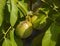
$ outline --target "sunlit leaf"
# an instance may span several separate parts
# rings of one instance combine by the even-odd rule
[[[3,42],[2,46],[11,46],[11,43],[9,39],[5,38],[5,40]]]
[[[38,9],[42,11],[46,14],[50,13],[49,12],[49,9],[47,8],[40,8]]]
[[[17,20],[18,16],[18,10],[17,6],[16,2],[17,4],[16,0],[11,0],[12,10],[11,8],[10,18],[10,22],[11,26],[14,26]]]
[[[12,46],[17,46],[17,44],[14,38],[14,29],[10,30],[10,39]]]
[[[45,33],[45,34],[42,40],[42,46],[55,46],[57,41],[58,34],[60,33],[60,28],[57,24],[53,23],[48,29]]]
[[[22,2],[18,2],[18,8],[22,11],[24,15],[28,15],[27,14],[28,11],[26,6],[28,6],[26,4]]]
[[[3,14],[5,3],[6,5],[6,0],[2,1],[4,0],[0,0],[0,27],[2,25],[3,19],[3,15],[4,13]]]

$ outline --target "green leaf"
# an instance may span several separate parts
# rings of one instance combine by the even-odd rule
[[[15,35],[15,40],[18,46],[23,46],[23,42],[22,42],[21,38],[20,38],[16,36]]]
[[[45,8],[47,7],[43,8],[40,8],[38,9],[42,11],[46,14],[50,13],[49,12],[49,8]]]
[[[36,28],[37,28],[42,20],[46,17],[45,14],[40,13],[38,17],[38,19],[36,19],[33,23],[33,27]]]
[[[35,37],[32,41],[32,46],[41,46],[42,38],[43,34],[39,34],[39,35]]]
[[[11,7],[10,4],[11,6],[10,0],[7,1],[8,11],[10,12]]]
[[[43,2],[39,5],[41,6],[37,9],[43,12],[44,12],[47,16],[50,10],[51,9],[49,5]]]
[[[9,39],[5,38],[3,42],[2,46],[11,46],[11,43]]]
[[[53,23],[48,29],[45,33],[45,34],[42,40],[42,46],[55,46],[57,41],[58,36],[60,32],[60,26],[59,26],[55,23]]]
[[[11,31],[10,29],[10,39],[12,46],[17,46],[17,44],[14,38],[14,27]]]
[[[38,29],[40,30],[41,29],[45,27],[47,23],[47,20],[48,16],[44,16],[46,17],[42,18],[37,28]]]
[[[48,14],[49,18],[50,18],[55,21],[59,16],[60,18],[60,11],[56,12],[56,11],[52,9],[52,10],[49,11],[49,16]]]
[[[50,5],[53,5],[53,0],[41,0],[44,2]]]
[[[28,7],[27,9],[27,4],[22,2],[18,2],[18,8],[22,11],[24,15],[27,15],[28,9],[27,11]]]
[[[20,11],[19,11],[21,19],[23,16],[24,18],[24,14]]]
[[[16,0],[11,0],[12,10],[11,8],[10,18],[10,22],[11,26],[14,26],[16,22],[18,17],[18,13],[17,2],[14,1]]]
[[[3,19],[3,15],[4,13],[3,14],[5,3],[6,5],[6,0],[2,1],[4,0],[0,0],[0,27],[2,25]]]
[[[59,0],[53,0],[53,2],[59,9],[60,5],[59,6],[60,2]]]
[[[57,7],[58,9],[60,6],[59,4],[60,2],[59,0],[42,0],[43,2],[49,5],[51,6],[49,7],[52,7],[55,11]]]
[[[56,46],[60,46],[60,35],[59,33],[57,41]]]

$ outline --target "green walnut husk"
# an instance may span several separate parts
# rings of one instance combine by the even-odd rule
[[[26,21],[23,21],[19,23],[16,28],[16,31],[15,31],[18,36],[22,38],[26,38],[30,36],[32,33],[32,24],[30,22]]]

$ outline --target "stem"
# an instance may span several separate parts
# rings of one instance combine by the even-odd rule
[[[11,28],[11,25],[6,32],[6,35],[8,33]]]
[[[12,26],[10,26],[4,35],[4,39],[5,38],[7,33],[10,31],[11,27]]]

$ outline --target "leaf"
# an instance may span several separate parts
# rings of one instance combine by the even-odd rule
[[[3,42],[2,46],[11,46],[11,43],[9,39],[5,38],[5,40]]]
[[[48,29],[45,33],[45,34],[42,40],[42,46],[55,46],[57,41],[57,38],[60,32],[60,26],[59,26],[55,23],[53,23]]]
[[[0,0],[0,27],[2,25],[3,19],[3,15],[4,13],[3,14],[4,7],[6,3],[6,0],[2,1],[4,0]]]
[[[47,22],[47,20],[48,16],[46,16],[42,19],[41,20],[37,28],[38,30],[39,28],[39,30],[44,28],[46,26]]]
[[[49,18],[52,18],[50,19],[55,20],[59,17],[60,17],[60,11],[56,12],[55,10],[50,10],[49,14]]]
[[[20,0],[23,2],[24,2],[24,0]]]
[[[41,46],[42,38],[43,34],[39,34],[39,35],[35,37],[32,41],[32,46]]]
[[[58,0],[41,0],[44,2],[49,5],[51,6],[49,7],[51,7],[55,10],[60,7],[59,2],[60,4],[60,1]]]
[[[46,14],[50,13],[49,12],[49,9],[47,8],[40,8],[38,9],[42,11]]]
[[[23,42],[22,41],[19,37],[15,36],[15,40],[18,46],[23,46]]]
[[[20,11],[19,11],[21,19],[23,16],[25,15]]]
[[[26,4],[22,2],[18,2],[18,8],[25,14],[23,15],[27,15],[28,10],[27,9]]]
[[[49,5],[43,2],[39,5],[41,6],[37,9],[40,10],[46,14],[47,16],[50,10],[51,9]]]
[[[60,5],[59,6],[60,2],[59,0],[53,0],[53,2],[59,9]]]
[[[11,8],[10,18],[10,22],[11,26],[14,26],[17,20],[18,16],[18,12],[17,3],[15,1],[17,0],[11,0],[12,10]]]
[[[17,44],[14,38],[14,27],[11,31],[10,29],[10,39],[12,46],[17,46]]]
[[[11,3],[10,5],[10,0],[7,1],[8,10],[10,13],[11,5],[10,7]]]
[[[36,28],[37,28],[42,20],[42,19],[46,17],[45,14],[40,13],[38,17],[38,19],[36,19],[33,23],[33,27]]]
[[[41,0],[44,2],[50,5],[53,5],[53,0],[48,0],[50,1],[46,0]]]
[[[57,38],[58,38],[57,41],[56,46],[60,46],[60,33]]]

